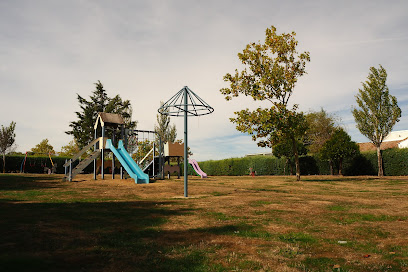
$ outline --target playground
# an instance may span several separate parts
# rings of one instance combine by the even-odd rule
[[[183,197],[183,180],[175,178],[135,185],[133,179],[108,178],[94,180],[92,175],[78,175],[75,182],[61,182],[62,175],[0,174],[0,205],[1,217],[8,220],[0,220],[0,260],[4,271],[128,271],[408,271],[407,209],[408,177],[365,177],[305,176],[302,183],[295,182],[295,177],[274,176],[210,177],[203,179],[197,176],[189,176],[189,198]]]

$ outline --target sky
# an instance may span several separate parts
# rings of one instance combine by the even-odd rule
[[[133,119],[138,121],[138,129],[153,131],[160,102],[165,102],[186,85],[215,109],[211,115],[189,118],[188,141],[196,161],[214,160],[271,151],[265,148],[259,148],[249,135],[238,132],[229,120],[237,110],[267,105],[245,96],[226,101],[219,90],[227,85],[222,76],[242,68],[237,56],[247,44],[264,40],[266,27],[275,26],[278,33],[296,32],[299,52],[309,51],[311,60],[306,67],[307,74],[299,79],[290,102],[299,105],[299,109],[305,113],[322,109],[335,116],[356,143],[369,141],[357,129],[350,109],[356,105],[355,96],[368,76],[370,67],[382,65],[388,72],[387,84],[391,94],[397,97],[403,115],[393,130],[408,130],[408,1],[357,1],[334,1],[328,0],[292,1],[256,0],[250,1],[232,0],[200,1],[176,0],[162,1],[48,0],[5,0],[0,3],[0,125],[8,126],[12,120],[16,123],[16,150],[22,152],[29,150],[46,138],[57,152],[73,138],[64,132],[70,130],[69,123],[77,120],[75,112],[80,110],[76,94],[88,98],[95,89],[94,83],[100,80],[110,98],[118,94],[123,98],[130,100],[133,108]],[[171,122],[176,125],[179,139],[183,138],[183,118],[172,117]]]

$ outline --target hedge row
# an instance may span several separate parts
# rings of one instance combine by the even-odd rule
[[[221,160],[212,160],[200,162],[199,164],[202,170],[211,176],[223,175],[234,176],[248,175],[251,167],[255,171],[257,175],[289,175],[291,171],[290,166],[288,166],[285,159],[281,159],[271,156],[250,156],[252,157],[232,158]],[[367,152],[345,161],[343,165],[343,174],[351,176],[354,175],[377,175],[378,171],[376,152]],[[388,149],[383,151],[383,160],[384,174],[388,176],[393,176],[408,175],[408,149]],[[328,162],[315,156],[301,156],[300,161],[301,175],[326,175],[330,174],[330,166]],[[47,168],[52,168],[49,156],[28,156],[25,163],[24,170],[25,173],[44,173]],[[25,155],[11,155],[6,157],[6,172],[20,172],[21,167],[24,160]],[[68,157],[52,157],[53,162],[56,166],[56,173],[63,174],[65,170],[63,165]],[[91,164],[83,171],[90,174],[93,170],[93,165]],[[189,174],[193,174],[193,170],[189,166]],[[1,169],[3,164],[2,157],[0,157]],[[109,161],[105,165],[110,166]],[[181,170],[183,173],[183,167],[181,164]]]
[[[25,173],[43,173],[47,171],[47,168],[53,168],[49,156],[27,156],[24,164],[25,155],[7,155],[6,158],[6,172],[15,172],[19,173],[20,171],[24,170]],[[64,173],[64,169],[63,165],[68,157],[51,157],[53,162],[56,167],[56,173]],[[0,157],[1,164],[0,169],[3,170],[3,159],[4,158]]]
[[[251,167],[255,171],[257,175],[286,175],[290,174],[290,168],[284,159],[280,159],[272,156],[255,156],[253,157],[233,158],[221,160],[212,160],[200,162],[199,164],[202,170],[208,174],[213,176],[222,175],[235,176],[248,175]],[[365,152],[353,158],[346,159],[343,164],[343,174],[348,176],[357,175],[377,175],[378,171],[377,156],[376,152]],[[388,149],[383,151],[383,160],[384,174],[390,176],[408,175],[408,149]],[[300,161],[301,175],[330,175],[330,165],[328,161],[322,160],[316,156],[301,156]],[[336,168],[335,173],[339,170]]]
[[[25,155],[6,155],[6,172],[10,172],[19,173],[22,171],[25,173],[47,173],[48,169],[52,169],[52,165],[49,156],[27,156],[24,164]],[[65,164],[65,161],[70,159],[70,157],[59,157],[51,157],[55,167],[55,173],[60,174],[64,174],[66,169],[62,166]],[[92,163],[83,170],[84,173],[93,173],[93,165]],[[111,160],[105,160],[105,168],[111,168]],[[3,171],[3,159],[0,155],[0,167],[2,173]],[[79,162],[78,160],[73,163],[74,168]]]

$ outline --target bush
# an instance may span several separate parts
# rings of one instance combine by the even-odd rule
[[[279,159],[273,156],[254,156],[252,157],[232,158],[221,160],[214,160],[204,161],[199,163],[201,169],[209,175],[217,176],[221,175],[240,176],[249,174],[249,168],[253,168],[257,175],[284,175],[290,172],[290,167],[283,158]],[[348,176],[357,175],[377,175],[378,171],[377,156],[376,152],[364,152],[352,158],[345,159],[343,166],[343,174]],[[389,176],[408,175],[408,149],[386,149],[383,153],[384,174]],[[300,162],[301,175],[330,175],[330,165],[328,161],[322,159],[316,155],[311,156],[302,156],[299,158]]]
[[[388,149],[383,151],[383,161],[384,175],[391,176],[408,175],[408,148],[403,148],[405,149]],[[375,164],[377,167],[377,158],[375,155]],[[378,167],[375,168],[378,169]]]

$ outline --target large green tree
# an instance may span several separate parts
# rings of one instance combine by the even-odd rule
[[[82,148],[94,139],[94,126],[98,113],[101,112],[113,113],[121,115],[124,119],[126,128],[133,129],[136,127],[137,122],[131,120],[132,116],[132,108],[129,100],[124,100],[118,95],[112,98],[108,97],[107,93],[100,81],[95,84],[96,88],[92,93],[88,101],[77,93],[77,97],[81,111],[76,112],[77,120],[70,123],[71,130],[65,132],[68,134],[73,136],[80,148]]]
[[[401,110],[398,105],[397,100],[395,96],[390,95],[388,87],[386,84],[387,76],[386,70],[381,65],[378,69],[374,67],[370,67],[370,72],[366,81],[362,83],[363,88],[359,90],[356,99],[359,108],[353,108],[352,112],[360,132],[365,136],[373,143],[377,150],[378,166],[378,176],[383,176],[384,174],[382,161],[381,146],[384,139],[391,131],[396,122],[398,122],[401,115]]]
[[[335,131],[338,126],[336,123],[335,118],[323,109],[319,111],[312,111],[306,114],[306,119],[308,126],[305,137],[305,142],[310,152],[315,154],[319,153],[321,149],[325,142],[329,140]]]
[[[16,134],[15,133],[15,127],[16,123],[12,121],[8,127],[1,126],[0,135],[0,153],[2,154],[3,158],[3,173],[5,173],[5,171],[6,161],[5,163],[6,158],[5,156],[7,152],[9,152],[11,148],[12,148],[15,141]]]
[[[299,77],[305,74],[306,63],[310,61],[309,52],[298,53],[296,49],[298,44],[295,32],[278,34],[275,27],[266,28],[266,35],[264,43],[259,42],[248,44],[244,50],[237,55],[245,68],[241,71],[236,70],[234,75],[227,73],[224,77],[224,81],[229,82],[229,87],[220,90],[227,101],[240,95],[250,96],[254,101],[269,101],[271,106],[267,108],[259,108],[253,111],[246,109],[236,112],[236,117],[230,119],[236,126],[237,130],[251,135],[254,141],[259,140],[258,145],[265,147],[278,143],[281,138],[288,138],[292,144],[292,149],[295,159],[297,180],[300,180],[299,154],[296,147],[298,138],[302,137],[306,129],[306,123],[303,113],[297,113],[297,104],[290,107],[289,102]]]
[[[32,147],[31,152],[45,154],[49,154],[54,155],[55,153],[53,146],[50,144],[48,139],[45,139],[43,140],[33,148]]]
[[[340,128],[336,128],[335,132],[333,134],[329,140],[324,143],[321,149],[321,156],[325,159],[329,160],[330,164],[331,174],[334,174],[333,165],[335,165],[339,171],[339,175],[342,175],[343,162],[345,158],[354,156],[359,153],[359,148],[357,144],[351,140],[351,138],[344,129]]]
[[[294,155],[293,151],[292,142],[288,139],[282,139],[280,142],[275,145],[273,145],[272,150],[274,156],[278,158],[282,157],[286,159],[286,165],[289,165],[290,169],[290,173],[293,174],[293,165]],[[307,150],[303,142],[298,140],[296,141],[297,147],[297,151],[299,155],[305,155],[307,154]]]

